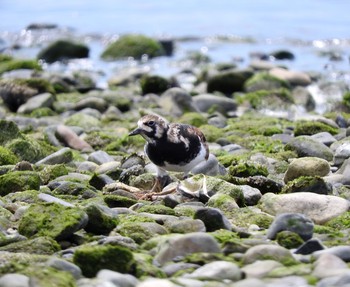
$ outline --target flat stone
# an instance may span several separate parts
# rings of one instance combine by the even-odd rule
[[[276,195],[271,193],[267,193],[263,195],[259,203],[260,208],[265,212],[274,215],[282,213],[300,213],[307,216],[317,224],[323,224],[332,219],[348,211],[350,206],[347,200],[336,196],[328,195],[324,195],[307,192],[297,192],[299,193],[281,194]]]
[[[259,260],[255,262],[253,262],[242,267],[242,271],[245,273],[247,278],[261,278],[265,277],[268,273],[275,269],[284,266],[281,263],[273,260]]]
[[[269,71],[269,74],[283,80],[289,81],[288,82],[293,85],[306,86],[312,83],[311,79],[309,75],[303,72],[289,70],[281,68],[274,68]]]
[[[322,251],[320,251],[320,253],[315,252],[315,254],[321,254],[317,256],[317,260],[314,263],[314,269],[312,273],[312,275],[318,278],[324,278],[328,277],[335,276],[350,272],[350,270],[345,262],[342,260],[337,256],[330,253],[322,253]]]

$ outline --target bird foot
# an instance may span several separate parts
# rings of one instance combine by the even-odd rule
[[[170,190],[162,191],[165,186],[172,182],[172,181],[169,175],[164,175],[166,176],[156,177],[155,182],[152,188],[145,194],[139,199],[144,200],[152,200],[153,196],[159,196],[169,194],[175,191],[175,188]]]

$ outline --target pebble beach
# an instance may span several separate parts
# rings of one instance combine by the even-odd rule
[[[312,287],[349,286],[350,282],[350,159],[350,106],[349,39],[302,40],[296,43],[290,39],[262,48],[260,40],[253,37],[225,35],[205,36],[153,36],[137,33],[111,34],[79,33],[58,24],[46,23],[30,23],[20,32],[0,33],[0,287],[39,287],[149,287],[211,287]],[[180,173],[170,173],[172,182],[157,194],[147,195],[155,180],[155,168],[143,152],[145,141],[139,136],[129,137],[139,118],[150,113],[158,114],[173,122],[185,123],[198,127],[206,137],[210,152],[208,161],[195,167],[185,180]],[[303,53],[311,48],[313,57]]]

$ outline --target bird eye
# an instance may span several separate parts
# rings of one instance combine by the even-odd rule
[[[155,121],[149,121],[149,123],[148,121],[146,125],[150,127],[154,126],[155,125]]]

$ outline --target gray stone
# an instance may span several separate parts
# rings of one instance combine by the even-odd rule
[[[70,203],[59,198],[58,198],[46,193],[39,193],[38,195],[38,199],[39,199],[46,202],[54,202],[60,204],[64,206],[70,207],[74,207],[74,205]]]
[[[287,260],[292,262],[294,260],[292,255],[289,250],[285,248],[278,245],[261,244],[252,247],[248,249],[246,253],[243,256],[242,261],[244,265],[253,263],[257,261],[258,260],[263,260],[267,258],[269,258],[278,262],[282,262]]]
[[[165,222],[165,227],[172,233],[182,233],[201,232],[205,232],[206,228],[203,222],[204,221],[193,219],[181,219],[183,220],[169,221]]]
[[[333,153],[331,149],[330,148],[314,139],[310,136],[299,136],[289,141],[291,142],[287,143],[286,148],[287,149],[295,150],[299,157],[316,157],[324,159],[328,161],[332,161],[333,159]]]
[[[234,283],[229,286],[232,287],[264,287],[268,286],[261,280],[256,278],[247,278]]]
[[[83,161],[85,162],[80,162],[78,166],[77,167],[77,171],[80,172],[91,172],[93,173],[98,167],[99,166],[95,163],[90,161]]]
[[[315,99],[314,99],[312,95],[305,87],[297,86],[292,91],[292,95],[295,104],[303,106],[307,111],[312,111],[315,109],[316,105]]]
[[[62,140],[65,144],[67,146],[80,151],[91,151],[93,150],[91,146],[77,135],[70,127],[63,125],[58,125],[57,127],[56,134],[58,138]]]
[[[350,287],[350,270],[346,271],[347,270],[340,270],[343,271],[343,274],[335,275],[336,276],[327,277],[321,280],[317,283],[317,287]]]
[[[0,287],[29,287],[31,286],[29,277],[21,274],[13,273],[8,273],[10,274],[6,274],[1,277],[0,278]]]
[[[162,269],[166,274],[169,277],[173,275],[179,271],[183,271],[187,269],[188,269],[192,270],[197,268],[201,266],[200,265],[191,263],[180,262],[178,263],[174,263],[172,264],[170,263],[164,266]]]
[[[334,160],[333,158],[334,165],[339,166],[347,159],[350,157],[350,143],[348,142],[346,142],[342,144],[335,150],[334,155]]]
[[[96,277],[103,280],[108,281],[114,284],[119,287],[134,287],[139,283],[138,279],[133,276],[129,274],[123,274],[118,272],[105,269],[102,270],[101,270],[97,273]]]
[[[242,273],[239,267],[235,263],[224,261],[213,261],[215,262],[208,263],[200,267],[190,274],[185,277],[202,280],[214,280],[216,281],[229,280],[234,282],[240,280],[242,277]]]
[[[322,177],[327,175],[330,171],[330,166],[327,160],[315,157],[304,157],[295,159],[290,163],[286,172],[284,176],[284,182],[286,183],[297,178],[301,176],[318,176]]]
[[[196,232],[183,235],[174,235],[170,238],[164,242],[159,244],[157,253],[154,258],[154,262],[157,264],[162,265],[176,258],[182,257],[190,254],[198,252],[217,253],[221,253],[221,250],[217,241],[210,235],[206,233]]]
[[[335,246],[322,250],[314,252],[313,255],[316,257],[314,258],[319,258],[321,255],[326,254],[331,254],[336,256],[346,262],[350,262],[350,246],[341,245],[339,246]]]
[[[76,265],[72,263],[65,260],[54,257],[50,259],[49,259],[47,263],[47,265],[54,268],[58,270],[69,272],[76,280],[82,277],[82,272],[80,268]]]
[[[214,208],[204,208],[197,210],[194,216],[194,219],[199,219],[204,222],[207,231],[210,232],[221,229],[225,229],[230,230],[232,229],[232,226],[224,214],[220,209]]]
[[[306,86],[310,84],[311,84],[311,79],[309,75],[303,72],[287,70],[288,69],[278,68],[274,68],[269,71],[269,74],[278,78],[282,80],[288,81],[291,84],[297,86]]]
[[[263,195],[259,203],[260,208],[265,212],[274,215],[282,213],[299,213],[304,214],[307,216],[317,224],[322,224],[348,211],[350,206],[348,201],[342,198],[330,195],[323,195],[305,192],[299,192],[297,193],[276,195],[271,193],[267,193]]]
[[[246,265],[242,267],[242,271],[245,273],[247,278],[263,278],[270,272],[275,269],[284,266],[281,263],[273,260],[258,260],[258,261],[247,264]]]
[[[44,93],[35,96],[31,98],[25,103],[20,106],[17,111],[18,113],[27,114],[31,113],[32,112],[37,109],[45,107],[51,108],[55,100],[55,97],[50,93]]]
[[[316,239],[311,239],[307,241],[298,248],[295,252],[295,254],[300,254],[305,255],[312,254],[313,252],[325,249],[325,247],[324,247],[319,239],[315,238]]]
[[[312,221],[303,214],[293,213],[286,213],[282,214],[278,214],[270,226],[267,233],[267,238],[274,240],[279,232],[284,231],[288,231],[293,232],[299,234],[304,241],[308,240],[312,238],[314,225]]]
[[[198,165],[191,170],[191,173],[196,174],[203,174],[211,176],[220,175],[222,175],[226,173],[226,171],[224,167],[220,165],[215,155],[211,154],[210,153],[208,160],[204,162],[199,163]]]
[[[171,88],[166,91],[160,96],[159,100],[159,104],[165,112],[169,113],[172,115],[177,116],[181,116],[184,112],[189,111],[194,111],[194,112],[198,111],[196,107],[195,107],[193,103],[192,98],[189,93],[184,90],[180,88],[174,87],[176,88]]]
[[[144,281],[138,284],[137,287],[179,287],[179,285],[173,283],[169,280],[165,279],[151,278],[149,278]]]
[[[236,111],[237,107],[237,102],[232,99],[223,96],[219,96],[211,94],[202,94],[193,97],[193,101],[195,106],[197,107],[199,111],[204,112],[209,112],[207,111],[215,107],[215,111],[217,111],[223,114],[227,114],[228,112],[232,112]]]
[[[100,150],[98,151],[93,152],[89,155],[88,160],[89,161],[93,162],[99,165],[101,165],[101,164],[114,161],[114,158],[107,153],[107,152]]]
[[[311,139],[312,138],[327,146],[330,146],[337,141],[335,137],[328,132],[321,132],[313,135],[311,135]]]
[[[259,189],[252,187],[248,185],[240,185],[240,189],[242,190],[243,195],[245,204],[248,206],[253,206],[257,204],[261,198],[262,196],[262,194]]]
[[[350,270],[345,262],[337,256],[333,254],[329,253],[322,253],[322,251],[321,251],[313,253],[315,254],[317,259],[314,263],[314,269],[312,273],[312,275],[320,279],[323,278],[334,276],[341,275],[345,273],[350,273]],[[338,286],[340,285],[336,285],[334,286]]]
[[[52,165],[64,163],[68,163],[72,161],[73,159],[73,154],[71,149],[69,148],[63,148],[58,151],[44,158],[36,163],[36,165]]]
[[[103,98],[99,97],[91,96],[87,96],[89,97],[84,98],[76,103],[74,109],[77,110],[82,110],[86,108],[90,108],[98,110],[99,112],[103,112],[107,109],[108,105],[108,103]]]

